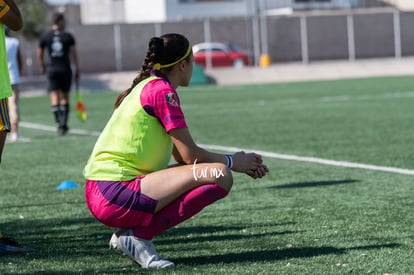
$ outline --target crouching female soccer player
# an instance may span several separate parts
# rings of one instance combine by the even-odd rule
[[[118,228],[110,240],[110,247],[119,251],[133,259],[144,268],[158,268],[173,267],[174,263],[158,256],[152,241],[155,236],[195,215],[205,207],[226,196],[233,185],[232,171],[244,173],[255,179],[265,176],[269,169],[263,164],[260,154],[239,152],[232,155],[226,155],[209,152],[197,146],[193,140],[187,127],[176,90],[180,86],[188,86],[192,75],[193,63],[192,47],[188,40],[180,34],[166,34],[160,37],[152,38],[141,70],[129,89],[120,94],[115,103],[115,110],[96,143],[84,171],[86,182],[86,202],[91,212],[99,221],[108,226]],[[176,159],[177,165],[168,166],[171,155]],[[215,172],[201,173],[206,170]]]

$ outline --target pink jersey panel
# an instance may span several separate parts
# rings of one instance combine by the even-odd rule
[[[180,101],[177,93],[173,87],[171,86],[169,82],[162,78],[158,78],[146,84],[141,93],[141,103],[144,109],[151,115],[157,117],[168,133],[171,129],[181,128],[188,128],[180,105]]]

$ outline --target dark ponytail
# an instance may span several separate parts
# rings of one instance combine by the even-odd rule
[[[133,81],[130,87],[122,92],[118,97],[115,103],[114,108],[116,109],[121,103],[124,99],[133,89],[138,83],[145,79],[149,77],[153,66],[156,63],[157,57],[162,51],[163,46],[164,48],[164,43],[162,38],[154,37],[150,39],[148,50],[140,71],[136,77]]]
[[[165,34],[160,37],[155,37],[151,38],[149,44],[147,53],[141,69],[137,76],[133,81],[130,87],[121,93],[116,100],[114,107],[116,109],[128,95],[138,83],[147,78],[150,77],[151,73],[155,64],[169,64],[183,57],[187,51],[190,46],[189,41],[183,36],[179,34],[172,33],[170,34]],[[165,73],[173,68],[172,67],[169,67],[161,70]]]

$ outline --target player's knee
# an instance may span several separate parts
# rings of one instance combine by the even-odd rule
[[[231,170],[224,164],[220,163],[217,163],[215,168],[217,169],[218,173],[216,178],[216,184],[217,184],[224,189],[229,192],[231,190],[233,183],[233,179]]]

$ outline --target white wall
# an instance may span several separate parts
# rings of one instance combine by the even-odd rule
[[[147,1],[139,0],[125,0],[125,22],[128,23],[165,22],[167,18],[166,13],[166,1],[170,2],[172,0],[145,0]]]
[[[82,24],[105,24],[113,22],[112,11],[111,6],[112,8],[112,0],[88,0],[81,2],[81,20]]]
[[[181,4],[176,0],[150,0],[146,1],[140,0],[81,0],[81,15],[83,24],[108,24],[117,22],[130,23],[143,23],[164,22],[170,20],[177,20],[217,16],[236,16],[247,15],[252,6],[256,0],[242,0],[235,2],[229,2],[225,3],[215,2],[211,3]],[[123,20],[118,19],[122,16],[124,16]]]
[[[152,0],[148,1],[136,0],[120,0],[116,1],[110,0],[83,0],[81,3],[81,18],[83,24],[109,24],[118,22],[123,23],[134,23],[157,22],[164,22],[166,19],[166,0]]]
[[[412,0],[384,0],[382,1],[387,2],[391,4],[396,6],[399,9],[403,11],[414,11],[414,1]]]
[[[213,2],[179,3],[179,0],[81,0],[81,18],[83,24],[109,24],[118,22],[123,23],[148,23],[172,21],[176,21],[186,19],[213,17],[240,16],[249,16],[255,13],[259,7],[260,3],[269,9],[288,7],[299,10],[305,9],[348,8],[356,5],[359,0],[330,0],[326,2],[318,2],[302,3],[291,0],[244,0],[225,2]],[[402,10],[414,10],[414,0],[383,0],[396,5]]]

